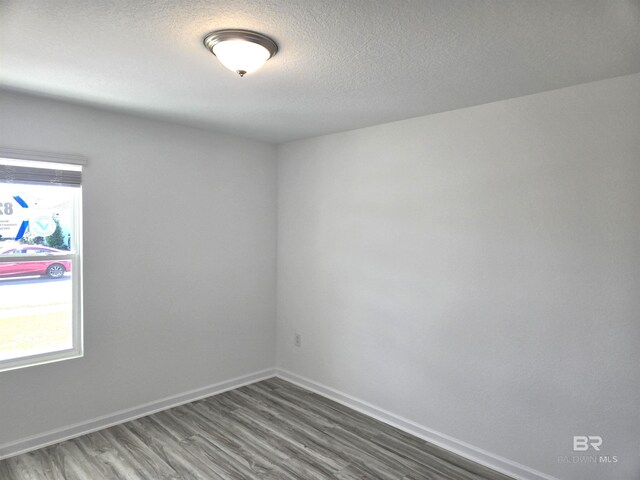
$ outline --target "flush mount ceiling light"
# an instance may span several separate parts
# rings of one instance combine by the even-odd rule
[[[237,73],[242,77],[246,74],[258,70],[263,64],[277,53],[278,47],[274,41],[266,36],[254,31],[233,29],[213,31],[204,37],[204,45],[209,49],[227,69]]]

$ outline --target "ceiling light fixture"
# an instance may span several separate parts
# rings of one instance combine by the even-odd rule
[[[224,66],[242,77],[246,74],[256,71],[268,60],[278,52],[278,45],[270,38],[257,32],[247,30],[228,29],[211,32],[204,37],[204,44],[218,59]]]

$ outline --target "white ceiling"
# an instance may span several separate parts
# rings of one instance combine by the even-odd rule
[[[640,71],[640,0],[146,0],[0,0],[0,83],[5,88],[26,91],[163,118],[273,142],[281,142],[490,102]],[[241,79],[221,66],[201,43],[207,32],[223,28],[245,28],[259,31],[276,39],[281,51],[258,72]]]

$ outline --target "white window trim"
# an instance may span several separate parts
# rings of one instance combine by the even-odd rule
[[[82,184],[77,189],[74,205],[75,210],[73,236],[72,242],[75,248],[75,254],[54,256],[58,258],[63,259],[69,258],[73,260],[72,298],[73,336],[72,340],[73,348],[64,350],[20,357],[14,359],[0,360],[0,372],[57,362],[82,357],[84,353],[84,344],[83,325],[84,321],[83,300],[83,263],[82,242],[83,238],[82,221],[83,216],[82,207]],[[0,147],[0,159],[8,162],[17,161],[48,162],[47,168],[55,168],[55,163],[61,166],[86,165],[86,158],[78,156],[55,154]],[[7,262],[23,259],[33,260],[34,257],[15,256],[10,259],[0,259]]]

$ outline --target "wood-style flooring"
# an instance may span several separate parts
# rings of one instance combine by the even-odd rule
[[[0,480],[12,480],[193,479],[290,479],[481,480],[509,480],[505,476],[457,456],[401,431],[278,378],[273,378],[86,435],[35,451],[0,461]]]

